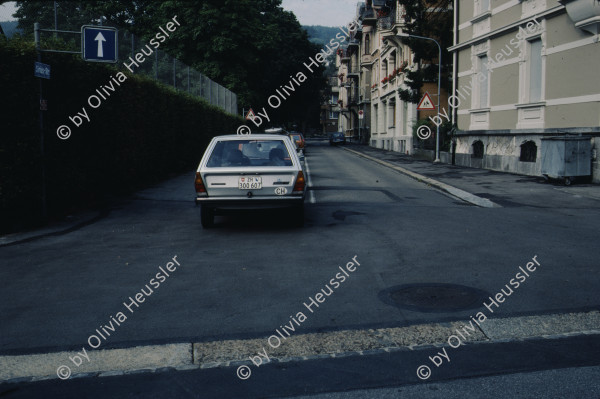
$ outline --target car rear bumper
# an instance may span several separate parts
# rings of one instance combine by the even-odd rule
[[[304,196],[298,196],[267,196],[246,198],[234,197],[197,197],[195,201],[197,205],[210,206],[208,207],[215,208],[233,210],[256,209],[272,209],[293,207],[302,205],[304,202]]]

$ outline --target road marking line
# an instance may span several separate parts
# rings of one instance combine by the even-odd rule
[[[309,195],[309,203],[314,204],[316,203],[316,197],[314,191],[310,189],[313,185],[312,182],[312,178],[310,175],[310,170],[308,162],[305,155],[305,164],[307,175],[308,186],[309,190],[308,189]]]

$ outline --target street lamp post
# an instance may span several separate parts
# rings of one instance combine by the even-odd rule
[[[438,114],[440,111],[440,97],[441,75],[441,56],[442,54],[441,47],[438,41],[432,38],[421,36],[401,32],[396,35],[402,37],[412,37],[435,42],[438,47],[439,52],[438,59],[438,77],[437,100],[437,108]],[[436,124],[436,154],[434,162],[437,163],[441,162],[439,156],[439,124]]]

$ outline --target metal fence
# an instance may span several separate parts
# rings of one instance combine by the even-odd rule
[[[130,57],[135,58],[135,54],[141,52],[142,48],[149,54],[147,46],[154,51],[150,56],[146,57],[143,63],[139,63],[139,67],[132,68],[135,74],[142,74],[165,85],[171,86],[178,90],[186,92],[193,96],[202,98],[211,104],[218,107],[231,114],[237,114],[237,95],[221,85],[215,82],[200,72],[171,56],[159,48],[155,50],[149,42],[140,37],[136,36],[124,29],[118,29],[118,58],[119,62],[115,64],[122,72],[127,70],[123,64]],[[69,50],[79,52],[81,41],[78,32],[68,33],[59,33],[58,37],[66,41]],[[12,19],[7,7],[0,5],[0,21]],[[52,36],[57,34],[45,32],[42,38]],[[3,22],[0,26],[6,30],[7,22]],[[53,29],[53,26],[40,26],[44,29]]]
[[[160,48],[156,49],[147,41],[124,30],[119,30],[119,48],[118,55],[119,61],[118,65],[121,70],[126,69],[122,63],[131,64],[130,57],[135,60],[135,55],[144,49],[147,55],[150,49],[154,52],[149,56],[144,56],[145,60],[137,66],[133,66],[134,73],[142,74],[178,90],[184,91],[193,96],[200,97],[212,104],[232,114],[237,114],[237,95],[231,91],[215,82],[198,71],[164,52]]]

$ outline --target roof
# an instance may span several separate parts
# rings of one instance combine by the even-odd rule
[[[282,140],[289,139],[288,135],[272,134],[255,134],[243,135],[232,134],[228,135],[215,136],[213,139],[226,140],[226,141],[235,140],[245,140],[243,139],[252,140],[271,140],[275,139]]]

